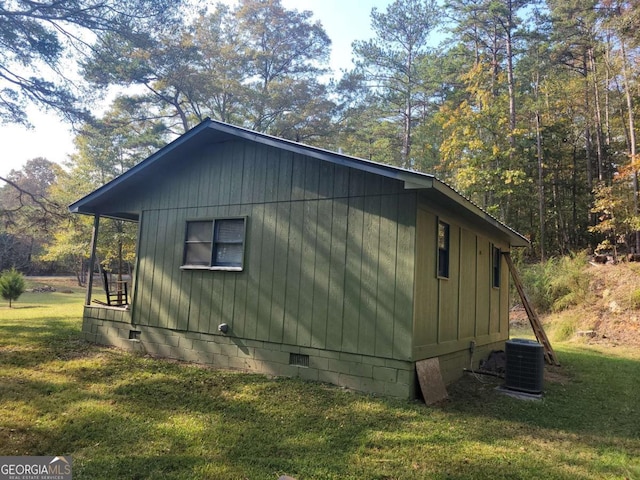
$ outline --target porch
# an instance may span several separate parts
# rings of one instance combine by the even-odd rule
[[[85,305],[84,309],[82,333],[85,340],[94,343],[105,345],[110,345],[129,350],[136,350],[137,344],[137,339],[132,335],[131,316],[131,311],[125,308],[113,307],[101,305]]]
[[[95,213],[92,232],[86,294],[85,299],[85,317],[118,321],[131,321],[130,309],[133,300],[134,288],[134,271],[133,266],[137,248],[137,231],[138,223],[137,219],[111,217],[107,219]],[[104,226],[105,222],[109,222],[105,232]]]

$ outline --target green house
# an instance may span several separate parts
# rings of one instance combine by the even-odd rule
[[[502,253],[529,242],[435,177],[308,146],[208,119],[119,177],[69,206],[72,212],[94,216],[94,246],[103,216],[138,223],[137,256],[129,287],[130,304],[114,307],[91,301],[105,296],[96,281],[90,279],[82,327],[86,340],[213,366],[327,382],[361,391],[404,398],[417,396],[416,361],[437,357],[445,383],[453,380],[493,349],[502,349],[508,337],[508,273]],[[472,360],[469,344],[476,345]]]

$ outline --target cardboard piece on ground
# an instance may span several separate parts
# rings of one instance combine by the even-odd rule
[[[440,370],[439,359],[437,357],[416,362],[417,373],[422,393],[426,404],[431,405],[442,401],[448,398],[448,394],[445,387]]]

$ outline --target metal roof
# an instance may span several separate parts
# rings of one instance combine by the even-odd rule
[[[114,212],[106,208],[110,199],[129,191],[132,185],[145,180],[151,172],[170,162],[185,151],[233,139],[241,139],[265,145],[382,176],[402,181],[406,189],[414,189],[426,192],[435,202],[449,207],[470,221],[492,227],[508,238],[511,246],[527,246],[529,243],[527,239],[489,214],[469,199],[432,175],[366,160],[276,137],[210,119],[207,119],[118,177],[70,205],[69,210],[73,213],[96,215],[135,220],[137,215],[124,212]]]

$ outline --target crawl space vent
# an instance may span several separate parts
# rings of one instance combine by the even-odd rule
[[[289,364],[291,365],[305,367],[309,367],[309,356],[304,354],[302,354],[290,353]]]
[[[525,339],[510,339],[505,344],[506,367],[505,378],[505,386],[507,389],[536,394],[542,393],[543,388],[544,370],[544,349],[542,345],[536,341]]]

